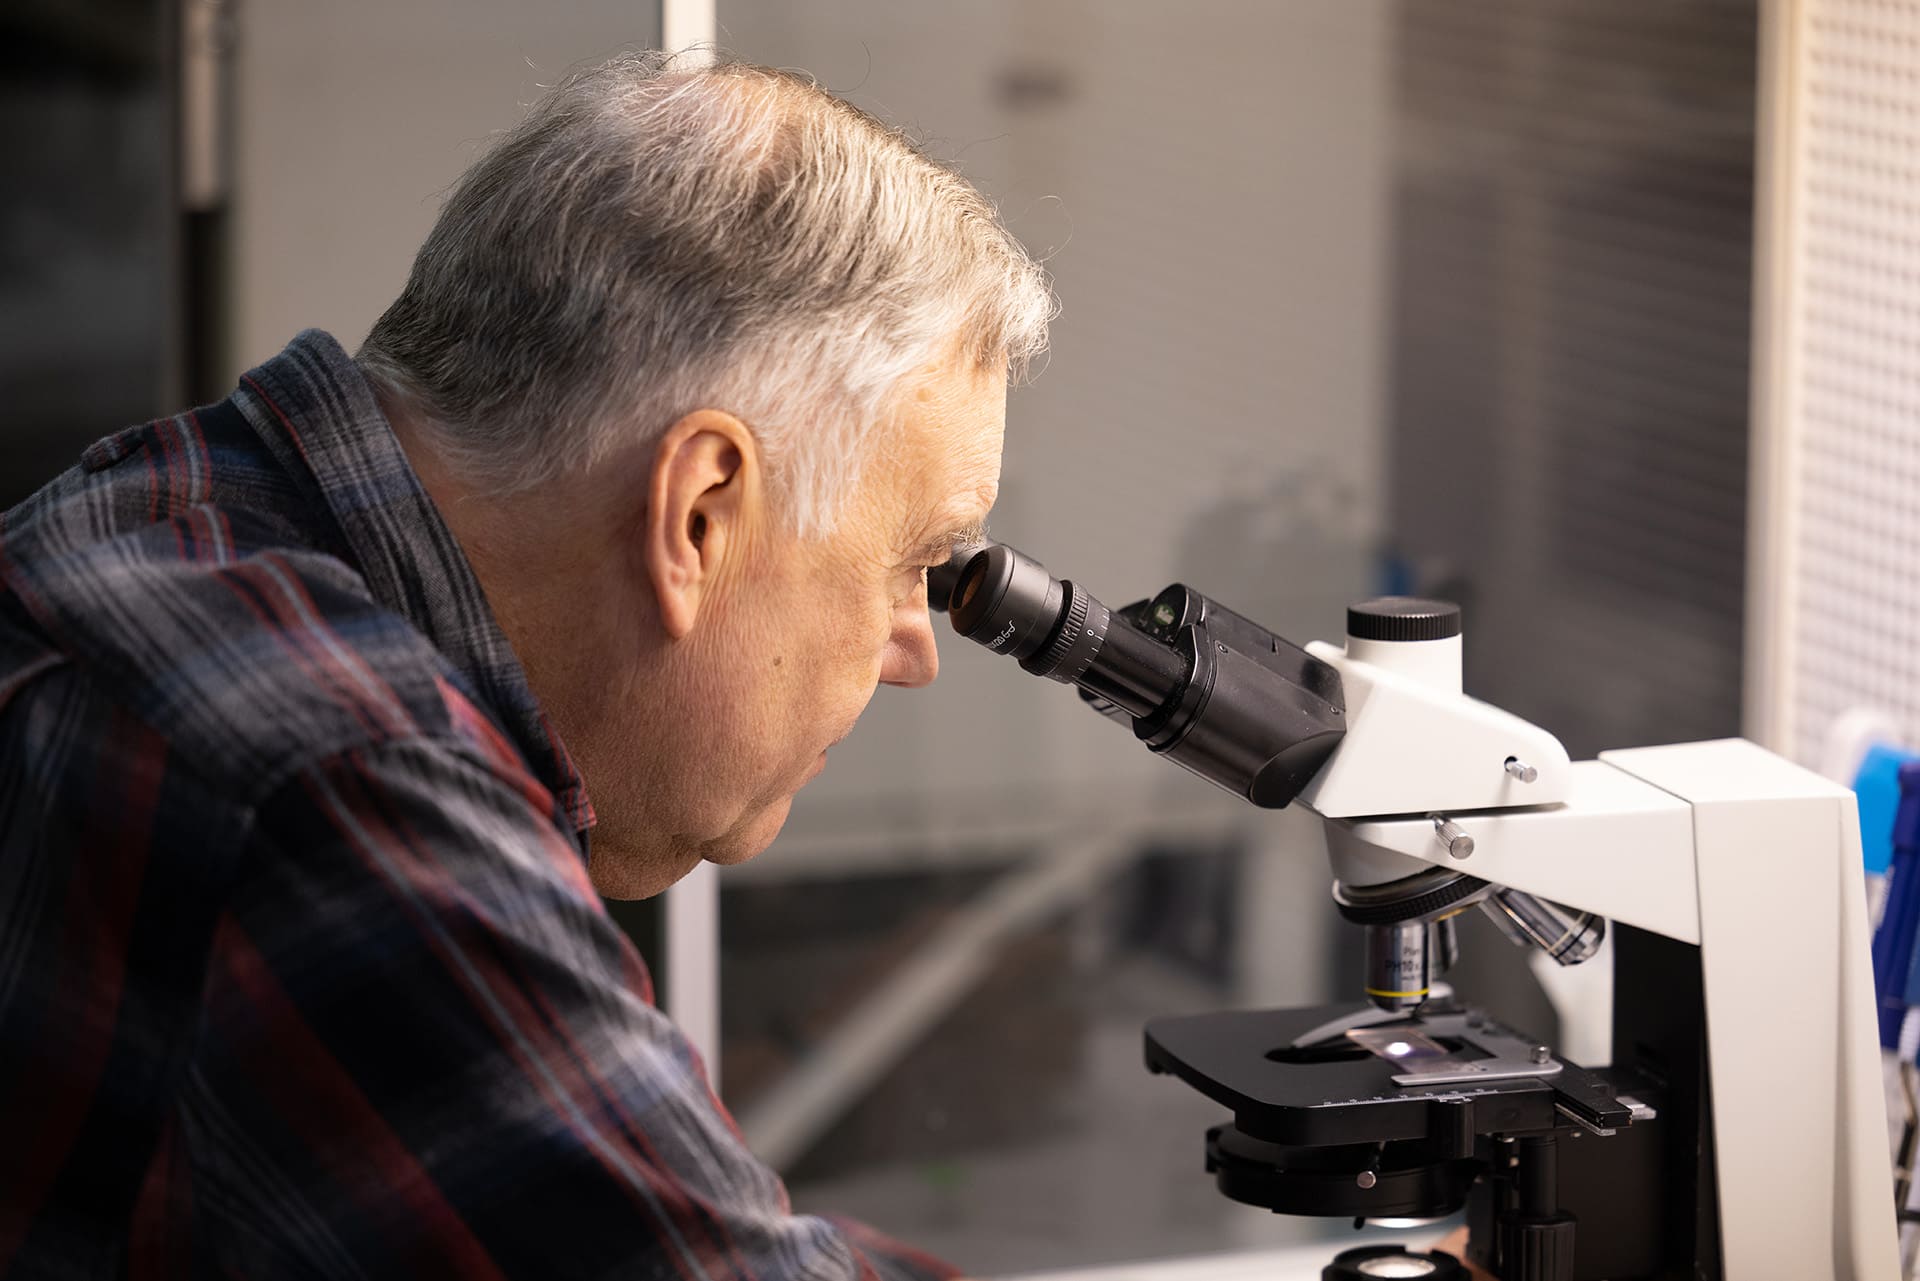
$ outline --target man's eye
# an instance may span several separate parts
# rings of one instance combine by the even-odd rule
[[[895,606],[905,605],[909,601],[926,585],[929,567],[923,566],[911,569],[911,576],[902,580],[902,591],[895,600]]]

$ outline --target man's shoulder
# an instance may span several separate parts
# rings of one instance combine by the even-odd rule
[[[151,424],[101,443],[79,467],[0,520],[0,630],[13,633],[0,648],[0,689],[21,698],[35,674],[61,665],[101,696],[159,732],[205,776],[261,791],[312,760],[401,739],[471,735],[469,707],[451,665],[408,620],[377,602],[361,575],[321,539],[310,537],[276,500],[251,501],[246,486],[226,481],[197,492],[154,480],[176,425]]]

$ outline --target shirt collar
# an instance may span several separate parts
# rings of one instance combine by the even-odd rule
[[[410,464],[363,373],[331,335],[312,328],[300,334],[282,353],[244,375],[234,401],[291,476],[309,480],[331,513],[376,600],[408,619],[471,683],[476,694],[502,722],[555,799],[558,813],[582,835],[595,821],[583,779],[535,697],[467,559]]]

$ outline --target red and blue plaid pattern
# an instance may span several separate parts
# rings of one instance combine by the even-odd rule
[[[33,1277],[928,1278],[949,1270],[858,1227],[792,1214],[780,1180],[749,1154],[690,1048],[653,1006],[645,968],[593,893],[585,866],[591,813],[581,781],[542,715],[465,559],[411,470],[363,377],[331,337],[310,330],[219,404],[126,431],[90,447],[79,466],[0,519],[0,1275]]]

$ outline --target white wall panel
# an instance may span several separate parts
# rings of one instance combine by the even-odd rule
[[[1805,763],[1819,760],[1837,718],[1855,709],[1884,713],[1908,743],[1920,741],[1920,159],[1920,4],[1907,0],[1784,0],[1772,7],[1766,226],[1772,250],[1760,276],[1769,310],[1760,335],[1765,390],[1755,436],[1765,451],[1757,477],[1755,582],[1762,592],[1755,616],[1758,685],[1748,696],[1752,730]]]
[[[322,326],[353,350],[404,283],[412,258],[437,216],[441,194],[539,92],[573,65],[659,40],[659,0],[578,0],[552,5],[512,0],[331,0],[323,4],[284,0],[248,0],[239,7],[235,76],[234,308],[230,360],[234,374],[277,352],[300,328]]]

